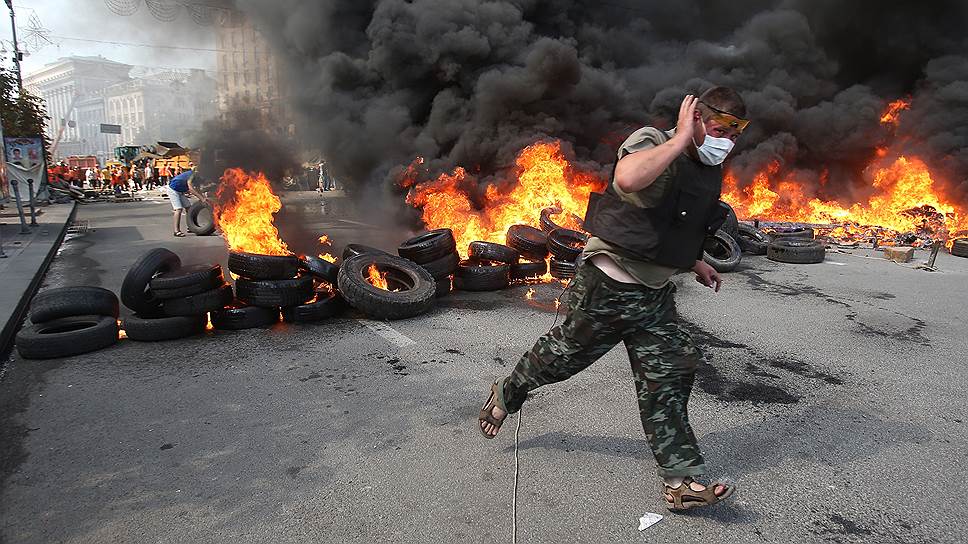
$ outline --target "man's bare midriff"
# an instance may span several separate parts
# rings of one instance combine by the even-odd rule
[[[591,256],[590,261],[609,277],[620,282],[634,284],[641,283],[623,269],[611,258],[607,255],[602,253]]]

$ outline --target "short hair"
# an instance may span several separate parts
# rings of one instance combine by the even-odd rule
[[[704,103],[717,109],[731,114],[740,118],[745,118],[747,113],[745,103],[739,94],[734,90],[728,87],[722,86],[716,86],[707,90],[700,95],[699,100]]]

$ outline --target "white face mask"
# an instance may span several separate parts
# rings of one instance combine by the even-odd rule
[[[722,164],[725,159],[734,147],[734,142],[727,138],[714,137],[707,134],[704,139],[702,146],[695,144],[701,162],[706,165],[713,166]]]

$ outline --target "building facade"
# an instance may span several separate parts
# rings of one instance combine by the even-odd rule
[[[281,64],[271,51],[266,40],[249,20],[243,19],[232,25],[217,26],[216,30],[217,58],[217,74],[218,106],[220,117],[223,121],[231,121],[234,114],[257,113],[264,128],[277,128],[289,125],[290,115],[285,98],[287,91],[281,69]]]
[[[44,100],[49,119],[46,132],[52,143],[56,143],[55,156],[88,155],[109,156],[111,152],[106,146],[108,140],[100,136],[100,123],[103,123],[104,102],[100,95],[106,87],[128,79],[131,66],[98,57],[67,57],[45,66],[24,79],[25,87]]]

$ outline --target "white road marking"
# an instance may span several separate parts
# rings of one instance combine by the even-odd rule
[[[833,261],[825,260],[824,262],[827,264],[842,266],[846,266],[846,263],[844,263]]]
[[[416,342],[391,327],[385,323],[377,321],[363,320],[362,323],[367,327],[390,343],[400,348],[415,344]]]
[[[347,223],[355,225],[368,227],[373,228],[380,228],[376,226],[368,223],[367,223],[343,219],[341,219],[337,220],[340,222]]]

